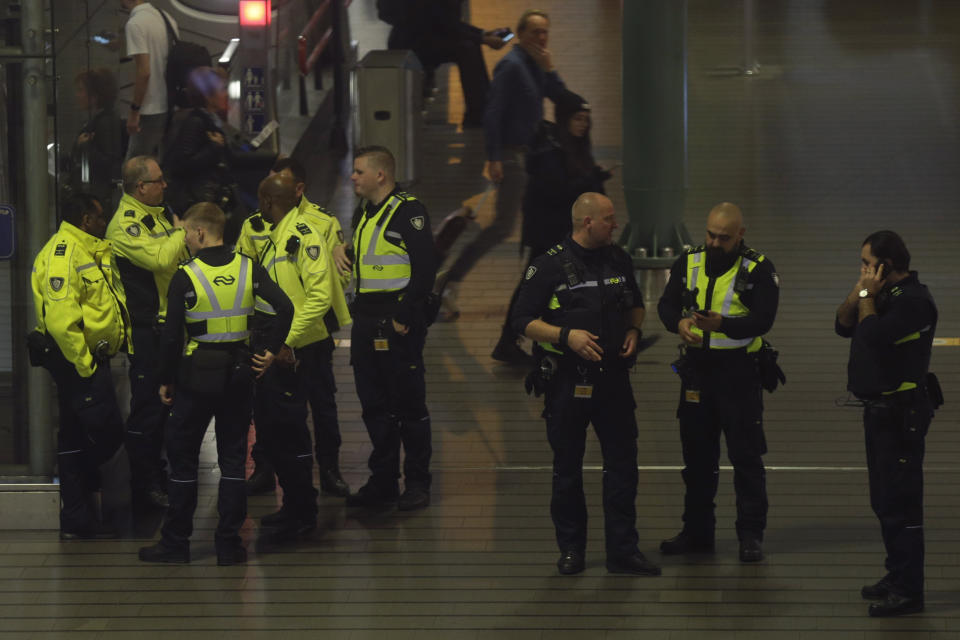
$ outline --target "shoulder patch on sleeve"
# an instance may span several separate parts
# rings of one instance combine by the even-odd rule
[[[63,287],[65,283],[65,279],[62,277],[51,277],[49,280],[50,288],[55,292],[59,292]]]
[[[306,252],[309,257],[313,260],[317,260],[321,254],[321,250],[320,246],[316,245],[313,245],[306,247]]]
[[[134,223],[127,226],[125,230],[127,234],[133,237],[139,237],[141,234],[141,230],[138,224]]]
[[[524,280],[529,280],[535,275],[537,271],[537,267],[531,265],[527,269],[524,276]]]
[[[297,231],[303,235],[306,235],[312,232],[311,228],[305,223],[297,223],[296,226]]]
[[[780,288],[780,278],[778,274],[779,273],[773,272],[772,275],[772,279],[776,287]]]
[[[129,217],[133,218],[137,216],[136,215],[135,210],[129,209],[124,212],[124,217]]]
[[[415,216],[410,219],[410,223],[415,230],[419,231],[423,230],[425,224],[425,220],[424,216]]]

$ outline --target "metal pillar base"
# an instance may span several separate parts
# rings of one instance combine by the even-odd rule
[[[51,483],[40,483],[28,478],[26,482],[13,482],[9,484],[0,484],[0,513],[5,514],[0,520],[0,530],[59,530],[59,485]],[[0,482],[14,479],[2,478]]]

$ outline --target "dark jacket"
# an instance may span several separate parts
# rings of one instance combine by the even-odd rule
[[[232,201],[232,179],[229,168],[232,160],[228,146],[216,144],[209,136],[213,133],[218,133],[226,137],[218,121],[205,109],[195,108],[175,117],[170,129],[162,163],[165,177],[167,181],[166,201],[179,216],[196,202],[213,202],[225,210],[231,209]]]
[[[110,209],[112,197],[115,191],[115,181],[119,181],[124,149],[122,137],[123,124],[113,107],[96,112],[80,130],[80,134],[92,134],[92,138],[85,144],[74,143],[70,158],[70,187],[76,192],[87,192],[96,196],[105,210]],[[83,172],[84,162],[88,169],[87,182],[83,181]]]
[[[612,175],[596,165],[587,173],[570,171],[566,157],[566,153],[555,124],[543,120],[526,159],[528,181],[522,204],[523,216],[521,244],[533,249],[534,257],[560,241],[572,231],[571,211],[574,203],[581,194],[588,192],[604,193],[604,183]]]

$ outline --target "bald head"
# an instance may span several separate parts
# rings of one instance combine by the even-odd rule
[[[585,248],[592,249],[612,244],[612,231],[617,228],[613,205],[610,199],[603,194],[592,192],[588,192],[579,196],[572,208],[573,240]]]
[[[723,202],[713,207],[708,216],[706,228],[706,243],[708,258],[720,258],[724,255],[729,255],[738,250],[745,234],[744,218],[741,209],[733,203]]]
[[[298,204],[298,199],[295,180],[292,176],[284,172],[269,176],[260,183],[258,190],[258,196],[262,213],[275,223],[280,221],[286,214]]]

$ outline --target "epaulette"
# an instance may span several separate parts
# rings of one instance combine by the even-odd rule
[[[134,209],[129,209],[124,211],[124,217],[136,217],[136,213]]]
[[[699,246],[689,248],[685,252],[688,256],[696,253],[704,252],[706,248],[705,245],[697,245]]]
[[[142,220],[143,224],[147,229],[152,231],[156,223],[152,215],[148,213]]]
[[[299,249],[300,243],[300,238],[292,234],[285,245],[285,252],[290,255],[297,254]]]
[[[552,256],[558,255],[560,252],[564,251],[564,247],[562,243],[559,243],[552,247],[546,251],[546,254]]]
[[[251,227],[254,231],[261,232],[265,230],[265,226],[262,214],[258,212],[249,217],[249,222]]]
[[[416,200],[416,198],[410,194],[404,191],[397,191],[394,195],[404,201]]]
[[[181,261],[179,264],[180,267],[183,267],[187,265],[196,259],[196,256],[191,256],[186,259]]]
[[[311,228],[307,224],[303,223],[297,223],[296,226],[297,231],[302,235],[306,235],[311,233]]]
[[[764,260],[764,256],[760,253],[755,250],[745,246],[741,244],[740,255],[749,259],[755,262],[760,262]]]

